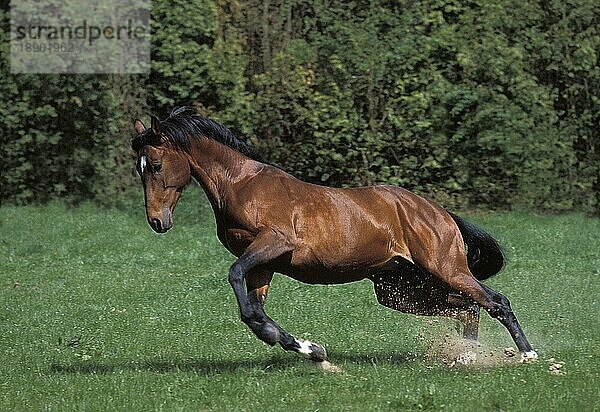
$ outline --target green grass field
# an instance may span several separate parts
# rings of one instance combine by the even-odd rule
[[[213,218],[206,201],[196,188],[185,193],[175,214],[175,227],[165,235],[155,235],[146,224],[142,204],[127,211],[106,211],[87,204],[73,210],[58,204],[42,207],[1,207],[0,217],[0,410],[228,410],[330,411],[335,410],[600,411],[599,349],[600,339],[600,220],[575,215],[545,216],[518,212],[465,215],[500,238],[508,257],[508,267],[486,283],[507,295],[524,329],[541,357],[537,363],[525,365],[494,365],[452,368],[428,348],[453,331],[453,323],[445,319],[414,317],[377,305],[370,281],[338,286],[307,286],[279,275],[274,279],[266,311],[291,333],[326,345],[331,361],[343,368],[342,374],[323,373],[299,356],[261,343],[240,321],[226,274],[233,259],[216,240]],[[503,327],[484,313],[480,338],[486,351],[500,351],[513,344]],[[550,357],[563,364],[564,375],[549,374]]]

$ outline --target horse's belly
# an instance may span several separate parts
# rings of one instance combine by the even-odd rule
[[[313,269],[295,268],[287,268],[280,271],[283,274],[298,281],[309,284],[340,284],[352,282],[367,278],[370,274],[363,271],[350,272],[338,271],[332,271],[325,269],[311,268]]]
[[[301,282],[312,284],[336,284],[352,282],[366,278],[378,271],[388,263],[394,256],[390,253],[373,254],[365,253],[356,253],[352,254],[344,253],[329,253],[325,255],[318,254],[310,248],[298,248],[293,253],[290,260],[277,271]]]

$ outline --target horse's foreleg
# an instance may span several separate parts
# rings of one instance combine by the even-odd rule
[[[326,350],[320,345],[304,340],[295,338],[278,325],[276,322],[267,315],[264,309],[264,303],[268,293],[269,285],[268,285],[248,291],[249,300],[255,308],[257,313],[260,313],[259,320],[246,322],[256,335],[260,339],[271,345],[279,343],[283,349],[296,352],[301,354],[316,362],[320,362],[326,360]]]
[[[268,291],[270,281],[273,273],[266,270],[256,271],[257,268],[265,268],[269,263],[292,250],[285,241],[272,232],[267,232],[258,236],[255,240],[232,266],[229,272],[229,281],[234,291],[238,304],[242,321],[249,326],[257,337],[272,346],[278,343],[286,350],[290,350],[304,355],[310,359],[318,362],[326,360],[326,352],[322,346],[311,342],[294,338],[282,328],[265,313],[263,305]],[[243,288],[246,281],[248,292]]]
[[[256,299],[261,306],[264,305],[265,301],[267,297],[271,281],[273,276],[273,272],[264,270],[259,271],[251,271],[246,277],[246,283],[248,294],[250,300]]]

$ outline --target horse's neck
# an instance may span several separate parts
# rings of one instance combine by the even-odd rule
[[[233,149],[212,139],[206,138],[202,138],[194,143],[190,152],[191,156],[190,164],[192,176],[200,183],[216,212],[221,211],[224,204],[226,204],[228,195],[235,190],[234,186],[246,176],[252,173],[255,168],[261,165]]]

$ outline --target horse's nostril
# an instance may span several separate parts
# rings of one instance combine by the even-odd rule
[[[153,225],[156,231],[160,231],[162,229],[162,225],[160,220],[157,218],[152,219]]]

